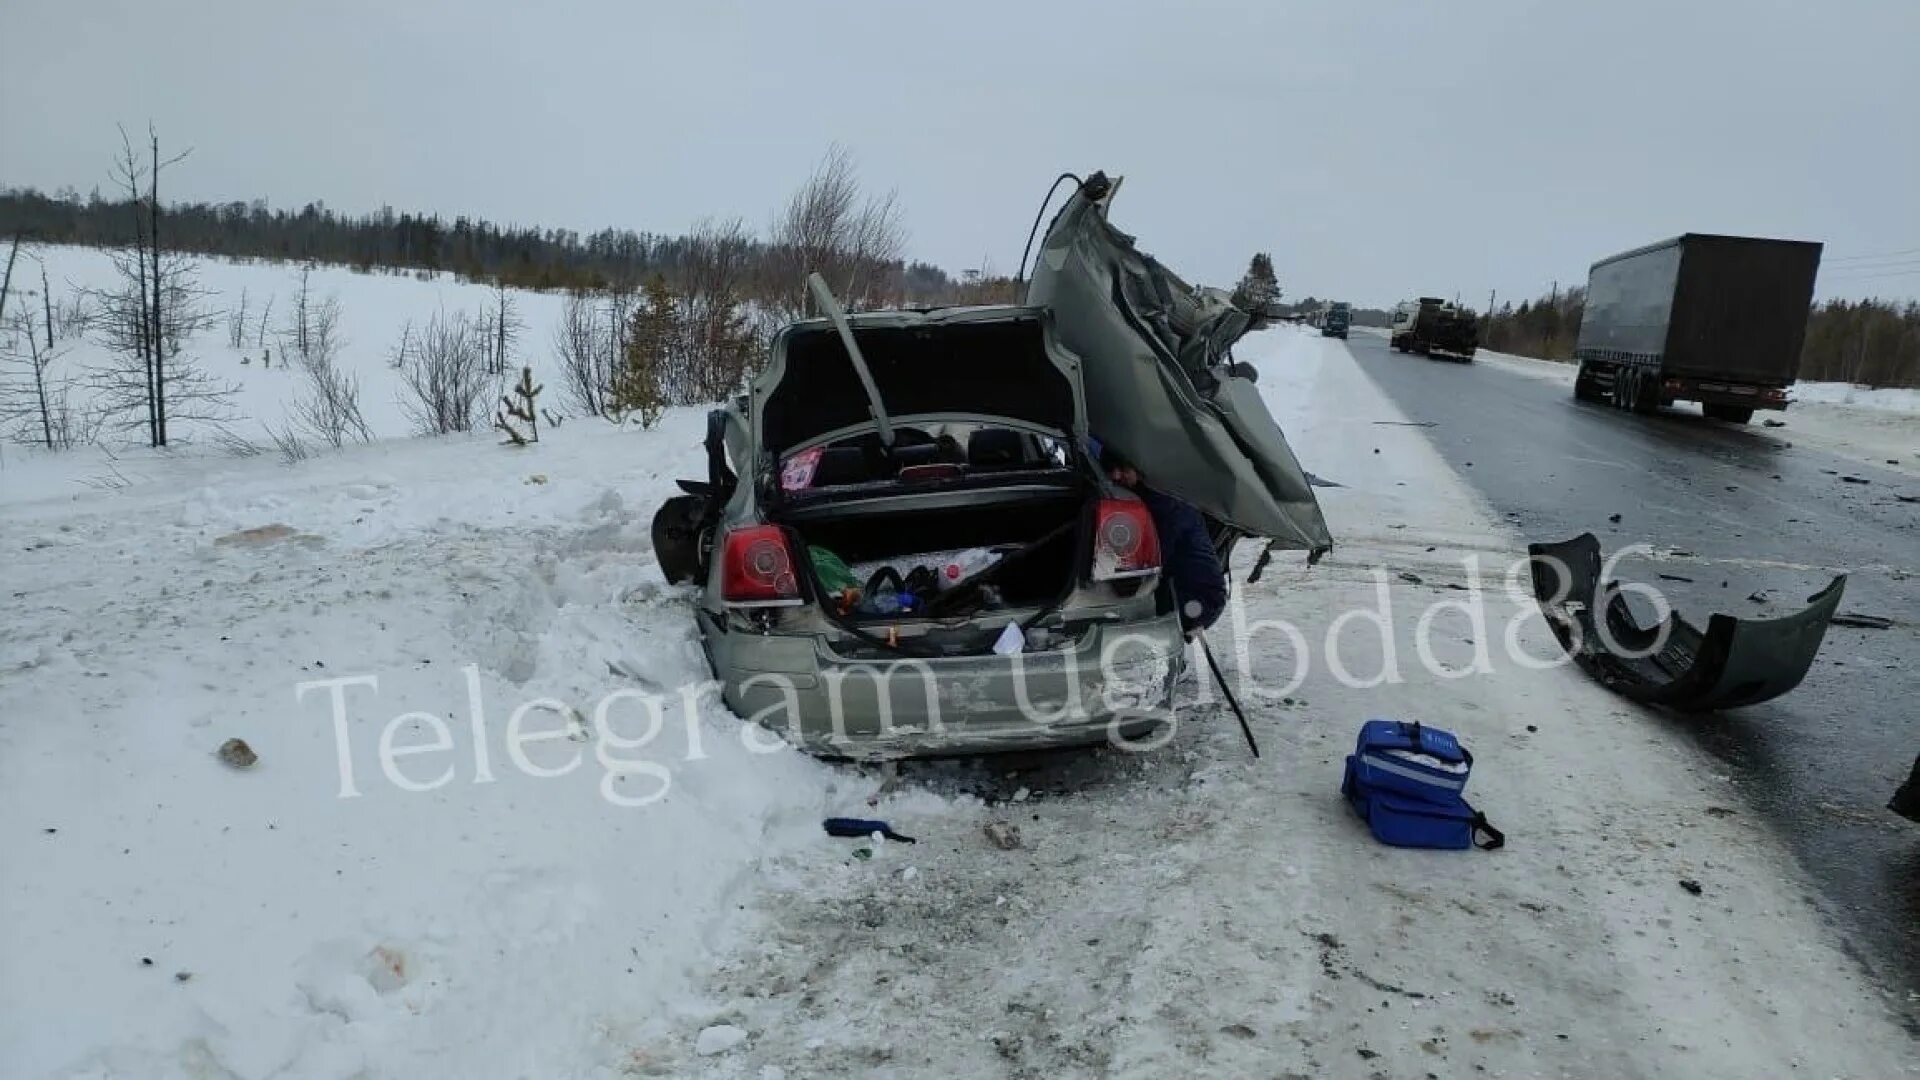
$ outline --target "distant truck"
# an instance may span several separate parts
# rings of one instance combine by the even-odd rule
[[[1351,320],[1350,304],[1344,302],[1333,302],[1322,312],[1319,322],[1322,337],[1337,337],[1343,339],[1347,338]]]
[[[1398,305],[1395,310],[1390,339],[1392,348],[1428,356],[1443,355],[1470,362],[1477,351],[1478,321],[1473,315],[1440,298],[1422,297]]]
[[[1586,302],[1575,353],[1580,366],[1573,392],[1580,400],[1608,400],[1617,407],[1648,414],[1681,399],[1701,402],[1706,417],[1733,423],[1748,423],[1756,409],[1783,410],[1797,375],[1822,248],[1820,243],[1690,233],[1600,260],[1591,267]]]

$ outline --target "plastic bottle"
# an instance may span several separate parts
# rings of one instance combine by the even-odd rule
[[[987,548],[970,548],[956,553],[940,566],[937,573],[937,588],[944,592],[966,581],[995,564],[1000,558],[999,553]]]

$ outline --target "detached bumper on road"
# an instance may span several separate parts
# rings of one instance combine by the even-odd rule
[[[1535,594],[1560,643],[1586,672],[1613,690],[1635,700],[1691,713],[1749,705],[1773,699],[1797,687],[1811,666],[1843,594],[1846,578],[1843,574],[1811,598],[1805,610],[1775,620],[1745,620],[1714,613],[1704,633],[1674,613],[1654,628],[1639,626],[1615,582],[1604,581],[1599,542],[1590,532],[1567,542],[1529,545]]]
[[[1067,648],[1005,656],[853,658],[839,654],[820,636],[720,634],[707,639],[725,703],[745,719],[778,731],[800,747],[821,755],[867,759],[978,754],[1055,748],[1134,739],[1168,721],[1172,682],[1184,663],[1184,639],[1175,616],[1091,628]]]

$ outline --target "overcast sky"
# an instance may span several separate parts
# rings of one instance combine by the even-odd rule
[[[681,231],[703,216],[740,216],[759,227],[834,140],[851,148],[869,185],[898,190],[915,256],[954,269],[983,264],[1011,273],[1044,188],[1062,169],[1125,174],[1113,219],[1187,277],[1230,284],[1255,249],[1271,251],[1286,291],[1381,305],[1418,293],[1518,299],[1581,280],[1594,258],[1684,231],[1722,231],[1825,241],[1822,293],[1920,295],[1920,1],[1480,0],[1473,2],[1127,2],[776,3],[472,0],[461,3],[59,0],[0,0],[0,184],[88,188],[105,180],[119,123],[156,123],[167,143],[195,148],[170,184],[174,198],[323,202],[337,210],[424,209],[524,224]]]

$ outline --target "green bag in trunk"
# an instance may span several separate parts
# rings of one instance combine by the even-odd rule
[[[849,588],[858,590],[862,586],[844,561],[831,550],[818,546],[809,546],[807,550],[816,576],[827,594],[836,595]]]

